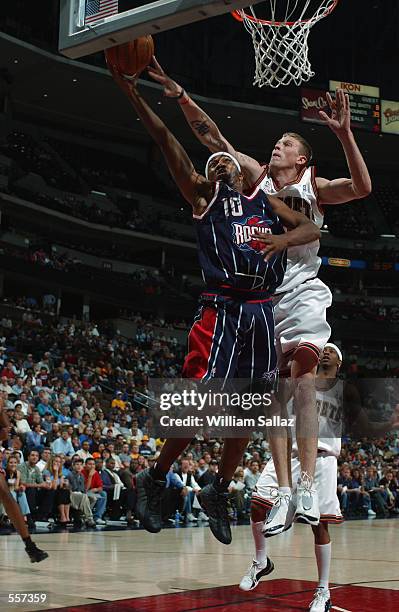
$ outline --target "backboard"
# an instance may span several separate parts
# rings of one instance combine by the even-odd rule
[[[62,54],[75,59],[136,38],[146,34],[153,34],[246,7],[250,0],[160,0],[153,2],[123,0],[60,0],[60,15],[59,50]],[[261,0],[252,0],[250,4],[255,4]]]

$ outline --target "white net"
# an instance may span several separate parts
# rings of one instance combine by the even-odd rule
[[[288,85],[292,82],[299,86],[314,76],[308,56],[308,38],[311,28],[320,20],[330,14],[339,0],[276,0],[266,0],[263,4],[267,6],[267,20],[258,18],[252,5],[247,12],[242,10],[236,11],[251,36],[254,48],[256,65],[255,70],[254,84],[260,87],[267,86],[276,88],[282,85]],[[282,3],[286,4],[285,14],[278,14],[276,8],[277,1],[279,4],[278,8],[281,12]]]

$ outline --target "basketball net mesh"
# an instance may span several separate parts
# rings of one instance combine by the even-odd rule
[[[271,19],[267,21],[257,18],[253,6],[249,7],[247,14],[242,10],[236,11],[250,35],[254,46],[256,66],[253,84],[259,87],[268,86],[274,88],[294,82],[297,86],[314,76],[308,56],[308,38],[311,28],[335,8],[338,0],[320,0],[316,11],[310,18],[307,14],[311,0],[286,0],[287,6],[284,19],[278,21],[276,17],[276,1],[281,4],[282,0],[265,0],[265,4],[270,4]],[[295,14],[295,21],[291,20]]]

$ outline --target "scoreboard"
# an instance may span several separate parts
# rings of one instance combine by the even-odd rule
[[[351,127],[363,129],[367,131],[380,133],[381,129],[381,118],[380,91],[378,87],[367,86],[358,84],[335,81],[330,81],[329,86],[330,92],[333,96],[337,87],[341,88],[343,91],[349,95],[351,111]]]

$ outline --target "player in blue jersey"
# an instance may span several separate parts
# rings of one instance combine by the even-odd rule
[[[292,210],[276,197],[268,197],[258,187],[248,196],[242,195],[243,177],[238,161],[230,153],[210,157],[205,177],[197,173],[184,149],[160,119],[149,107],[139,93],[135,82],[127,81],[110,66],[115,80],[127,96],[150,135],[160,147],[174,180],[193,211],[193,217],[198,239],[200,261],[206,285],[200,300],[200,307],[189,336],[189,350],[184,366],[184,376],[205,381],[213,377],[224,381],[234,378],[265,379],[276,370],[272,294],[284,277],[287,247],[306,243],[319,238],[319,229],[301,213]],[[166,440],[155,467],[139,473],[137,480],[138,499],[137,512],[143,526],[150,532],[158,532],[161,528],[161,499],[169,468],[191,441],[192,437]],[[229,439],[225,441],[217,482],[202,489],[201,503],[208,513],[212,532],[219,541],[228,544],[232,541],[227,512],[227,488],[246,447],[247,439]]]

